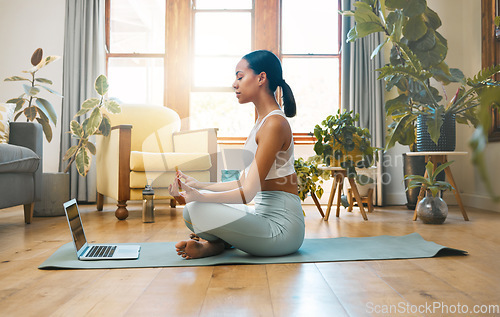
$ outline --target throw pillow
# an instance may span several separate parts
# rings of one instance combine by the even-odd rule
[[[0,143],[8,143],[9,141],[9,134],[10,130],[9,128],[9,124],[12,120],[14,115],[15,105],[16,104],[0,103]]]

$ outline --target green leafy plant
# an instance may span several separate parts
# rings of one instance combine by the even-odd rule
[[[323,158],[325,164],[329,166],[338,166],[347,170],[348,177],[353,178],[357,176],[356,167],[361,168],[365,168],[373,165],[375,154],[378,149],[371,146],[371,136],[368,129],[359,128],[354,125],[359,119],[359,114],[353,115],[353,111],[346,111],[340,112],[340,109],[336,115],[330,115],[318,125],[315,126],[314,133],[317,140],[314,146],[314,151]]]
[[[428,7],[426,0],[386,0],[384,5],[378,0],[364,0],[354,3],[355,10],[342,11],[341,14],[354,17],[355,25],[348,33],[348,40],[353,41],[373,33],[381,32],[385,34],[385,40],[372,52],[372,57],[379,53],[383,46],[390,42],[392,45],[389,64],[377,70],[380,74],[379,79],[385,79],[387,92],[396,88],[399,94],[396,98],[386,101],[386,115],[393,120],[388,127],[386,150],[397,142],[403,145],[409,145],[413,152],[415,148],[417,116],[423,115],[427,116],[428,131],[433,141],[437,144],[444,116],[454,114],[457,123],[473,125],[476,129],[470,140],[470,144],[473,151],[473,162],[477,166],[491,196],[498,200],[500,197],[495,197],[487,173],[484,161],[484,152],[491,123],[491,107],[500,107],[500,82],[493,80],[492,76],[500,72],[500,65],[481,70],[472,78],[466,78],[459,69],[449,67],[444,60],[448,52],[447,41],[438,31],[442,23],[437,13]],[[453,81],[461,84],[454,98],[447,102],[443,100],[439,89]]]
[[[109,117],[103,112],[103,108],[110,113],[121,113],[121,106],[115,101],[106,99],[105,96],[108,90],[109,85],[106,76],[100,75],[95,82],[95,90],[101,96],[98,98],[91,98],[86,100],[82,103],[81,108],[74,117],[78,117],[86,114],[90,112],[90,116],[84,120],[82,124],[75,120],[71,120],[69,133],[78,140],[77,145],[70,147],[65,154],[63,160],[70,160],[64,172],[68,172],[73,162],[75,162],[78,173],[83,176],[86,176],[91,166],[92,155],[96,155],[96,148],[90,137],[94,135],[102,135],[107,136],[110,134],[111,128]]]
[[[430,160],[426,165],[426,171],[428,176],[426,177],[419,175],[405,175],[405,180],[409,180],[409,182],[407,190],[415,188],[420,188],[424,185],[426,190],[430,190],[434,198],[441,191],[448,190],[452,190],[453,188],[449,183],[445,181],[441,181],[437,180],[438,174],[453,163],[453,161],[447,162],[440,165],[434,170],[434,165]]]
[[[299,194],[300,199],[304,201],[307,197],[310,192],[312,198],[317,205],[319,204],[318,198],[320,200],[324,192],[323,188],[320,186],[323,184],[323,180],[328,180],[330,177],[330,171],[318,169],[318,164],[322,164],[322,157],[315,155],[317,156],[312,156],[305,160],[303,158],[299,158],[295,160],[294,165],[298,180]]]
[[[385,40],[372,52],[372,57],[378,53],[386,43],[392,43],[390,58],[390,64],[381,68],[379,78],[385,80],[387,92],[397,87],[399,95],[395,98],[386,102],[386,114],[394,121],[390,124],[386,148],[391,148],[396,142],[411,146],[414,151],[416,118],[420,115],[427,115],[428,131],[432,139],[437,145],[444,116],[454,114],[458,123],[472,125],[476,128],[480,123],[475,108],[481,104],[481,99],[487,87],[500,85],[490,77],[500,71],[500,66],[482,70],[473,78],[466,78],[458,68],[450,68],[445,61],[448,50],[447,41],[437,30],[442,24],[438,14],[426,6],[426,0],[385,0],[385,16],[381,13],[379,0],[363,0],[355,3],[356,10],[341,12],[346,15],[354,16],[356,24],[349,32],[348,40],[352,41],[376,32],[382,32],[386,35]],[[462,84],[454,98],[445,105],[439,90],[431,85],[431,79],[441,87],[452,82],[457,82]]]
[[[15,122],[23,113],[29,122],[36,121],[42,125],[44,135],[49,143],[52,139],[52,129],[49,123],[57,124],[57,115],[51,103],[46,99],[41,97],[41,91],[44,90],[61,97],[61,94],[49,87],[53,82],[47,78],[37,77],[39,70],[51,63],[59,59],[59,56],[48,56],[43,59],[43,50],[39,47],[32,55],[31,60],[32,68],[22,72],[30,75],[30,77],[16,76],[5,78],[4,81],[17,82],[28,82],[23,85],[24,92],[18,97],[7,100],[7,103],[11,103],[16,104],[15,111],[16,114],[14,118]]]

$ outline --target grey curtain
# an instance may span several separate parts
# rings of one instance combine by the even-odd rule
[[[352,110],[360,115],[359,125],[364,128],[368,128],[372,136],[372,145],[380,148],[384,148],[385,130],[384,89],[384,82],[381,80],[377,80],[378,74],[375,69],[381,68],[384,64],[383,50],[371,60],[371,55],[373,51],[384,39],[382,33],[376,33],[349,43],[346,42],[347,34],[354,25],[354,18],[346,17],[342,17],[342,67],[341,90],[341,108],[347,110]],[[382,155],[380,157],[377,174],[377,180],[375,204],[380,206],[383,204],[382,197]],[[351,5],[356,1],[353,0],[342,0],[342,10],[351,10],[355,8]]]
[[[95,79],[101,74],[105,74],[105,0],[66,0],[65,32],[63,63],[63,97],[61,120],[61,138],[59,171],[64,171],[68,161],[61,161],[67,149],[77,143],[67,132],[70,128],[70,124],[85,99],[98,96],[94,89]],[[86,177],[81,177],[78,173],[74,164],[70,171],[70,193],[71,197],[83,202],[96,202],[96,182],[95,163],[93,162],[90,170]],[[84,117],[77,117],[77,121],[83,122]]]

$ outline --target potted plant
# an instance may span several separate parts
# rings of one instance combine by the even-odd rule
[[[75,120],[71,121],[69,133],[78,141],[77,145],[70,147],[66,152],[63,160],[69,160],[65,173],[69,171],[72,163],[75,162],[78,173],[83,176],[86,176],[91,166],[92,155],[96,155],[96,148],[94,144],[90,139],[91,136],[101,134],[107,137],[111,130],[109,118],[103,111],[104,109],[111,113],[121,113],[120,105],[115,101],[106,99],[105,96],[109,87],[106,76],[100,75],[95,82],[95,91],[99,94],[100,98],[91,98],[84,101],[75,117],[81,116],[90,112],[90,116],[84,120],[81,124]]]
[[[373,165],[377,148],[371,146],[369,129],[357,127],[353,124],[359,120],[359,114],[353,115],[353,111],[339,111],[336,116],[330,115],[318,125],[315,126],[314,133],[317,140],[314,146],[314,151],[323,158],[323,162],[328,166],[336,166],[341,167],[347,171],[347,176],[351,178],[357,178],[356,168],[366,168]]]
[[[446,219],[448,212],[448,208],[446,203],[439,195],[440,191],[451,190],[454,188],[447,182],[438,180],[437,175],[442,171],[453,163],[453,161],[447,162],[440,165],[435,169],[433,164],[430,160],[426,165],[426,171],[427,177],[419,175],[405,175],[404,179],[409,181],[408,189],[418,188],[419,189],[423,187],[426,191],[426,195],[418,204],[416,208],[417,215],[425,224],[442,224]]]
[[[31,60],[32,68],[22,72],[30,75],[29,77],[15,76],[5,78],[4,81],[28,82],[22,85],[24,91],[19,97],[10,99],[6,102],[16,104],[14,122],[18,119],[23,113],[29,122],[36,121],[42,125],[44,135],[49,143],[52,139],[52,129],[49,123],[57,124],[57,115],[51,103],[46,99],[41,97],[41,91],[44,90],[61,97],[61,94],[49,87],[53,82],[47,78],[37,77],[39,70],[51,63],[59,59],[59,56],[48,56],[43,59],[43,50],[39,47],[32,55]]]
[[[321,210],[319,200],[323,196],[324,191],[320,184],[323,184],[323,180],[327,180],[331,177],[329,171],[319,169],[317,165],[322,163],[322,157],[316,155],[309,157],[306,161],[301,157],[295,160],[294,165],[297,176],[299,197],[304,202],[309,192],[316,206]]]
[[[500,71],[500,65],[479,71],[475,77],[466,79],[459,69],[449,67],[445,61],[448,49],[446,40],[437,30],[442,25],[438,14],[428,7],[426,0],[386,0],[384,6],[377,0],[364,0],[354,3],[355,10],[341,11],[342,15],[354,16],[355,26],[349,31],[348,40],[353,41],[373,33],[382,32],[386,35],[385,40],[373,51],[372,56],[377,55],[385,44],[391,42],[390,64],[380,69],[379,79],[385,79],[387,91],[397,88],[399,94],[396,98],[386,101],[386,115],[392,119],[387,137],[386,150],[397,142],[403,145],[409,145],[412,151],[424,149],[417,146],[417,130],[422,134],[422,138],[428,135],[434,144],[439,144],[439,138],[443,132],[442,126],[445,118],[450,120],[453,125],[455,122],[472,125],[477,128],[471,140],[473,152],[473,160],[480,170],[484,180],[488,178],[481,153],[487,140],[487,132],[491,124],[490,108],[500,106],[500,83],[490,78]],[[462,83],[452,101],[445,102],[437,89],[452,82]],[[489,192],[493,195],[491,188],[487,182]]]
[[[375,32],[382,32],[387,35],[385,41],[380,44],[372,54],[376,55],[388,41],[392,44],[389,64],[381,68],[379,79],[386,80],[386,90],[390,91],[396,86],[399,96],[386,102],[386,113],[393,121],[389,126],[389,134],[387,140],[387,148],[393,147],[396,142],[411,146],[414,151],[417,132],[417,123],[419,116],[422,124],[428,123],[425,130],[436,145],[440,136],[444,118],[461,123],[477,126],[479,120],[475,111],[488,87],[494,85],[499,87],[499,83],[489,78],[500,70],[500,66],[482,70],[473,78],[466,79],[459,69],[449,67],[445,61],[448,49],[446,40],[437,30],[441,25],[441,21],[437,13],[428,8],[425,0],[411,0],[407,1],[389,0],[385,2],[386,16],[379,10],[379,0],[366,0],[355,3],[356,11],[342,11],[344,15],[354,16],[356,23],[349,33],[348,40],[353,41]],[[452,82],[458,82],[462,84],[454,98],[446,104],[436,87],[447,85]]]

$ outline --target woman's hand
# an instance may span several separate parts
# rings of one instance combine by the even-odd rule
[[[185,184],[193,188],[200,188],[200,182],[194,178],[183,173],[179,170],[177,170],[176,173],[176,178],[177,178],[184,181]]]
[[[199,191],[192,187],[181,181],[179,177],[175,176],[174,183],[169,186],[169,190],[170,194],[175,198],[177,202],[182,205],[192,201],[200,201],[203,199],[203,195]],[[180,189],[183,189],[184,191],[180,193]]]
[[[185,205],[186,203],[185,197],[179,191],[180,181],[176,173],[176,175],[174,178],[174,183],[172,184],[168,187],[170,195],[173,196],[176,201],[181,205]]]
[[[183,192],[179,193],[185,198],[186,204],[187,202],[198,201],[203,201],[204,197],[205,196],[196,189],[179,180],[181,188],[183,189]]]

